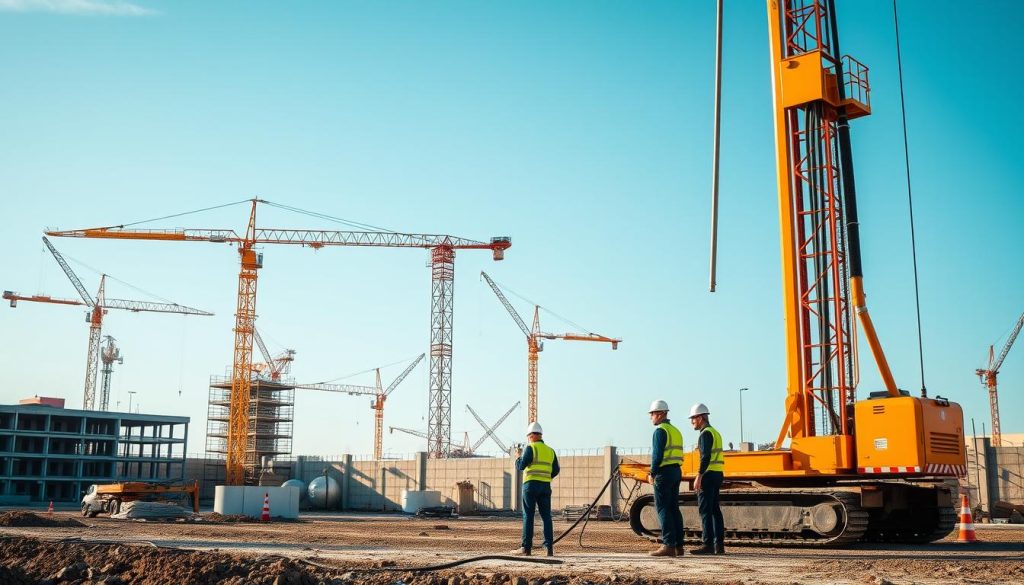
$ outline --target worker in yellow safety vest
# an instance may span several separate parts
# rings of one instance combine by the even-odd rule
[[[724,554],[724,521],[720,503],[720,491],[724,477],[724,457],[722,436],[709,423],[709,410],[705,404],[699,403],[691,407],[690,420],[693,428],[699,432],[698,447],[700,454],[700,463],[699,472],[694,483],[694,489],[697,493],[698,509],[701,517],[703,546],[690,552],[699,555]]]
[[[543,429],[539,423],[533,422],[528,425],[527,436],[529,443],[524,449],[519,449],[517,453],[516,467],[523,473],[522,496],[523,521],[521,540],[521,547],[512,553],[527,556],[531,555],[534,527],[534,515],[539,510],[543,526],[543,542],[547,556],[553,556],[553,529],[551,513],[551,482],[560,472],[557,455],[543,440]]]
[[[683,459],[683,441],[681,432],[668,420],[669,405],[663,400],[654,400],[649,409],[650,421],[655,427],[652,444],[651,468],[648,480],[654,488],[655,505],[661,529],[662,546],[650,553],[651,556],[675,557],[683,554],[683,522],[679,504],[679,490],[681,482],[681,466]]]

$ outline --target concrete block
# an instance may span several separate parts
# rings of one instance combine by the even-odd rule
[[[300,492],[296,486],[271,487],[257,486],[216,486],[215,493],[214,511],[224,515],[242,514],[255,518],[261,518],[265,495],[269,495],[271,518],[279,518],[294,519],[298,518]]]

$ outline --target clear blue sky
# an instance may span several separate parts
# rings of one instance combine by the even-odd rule
[[[714,1],[374,2],[137,2],[0,0],[0,174],[5,220],[0,236],[0,288],[74,298],[75,291],[39,242],[44,226],[71,228],[125,223],[255,197],[403,231],[513,237],[506,261],[494,264],[486,253],[461,252],[456,263],[453,440],[481,435],[465,404],[492,422],[518,399],[525,403],[499,432],[507,441],[519,438],[525,421],[526,353],[524,338],[478,274],[483,268],[501,283],[593,331],[625,338],[617,352],[598,344],[549,342],[540,358],[540,414],[551,444],[561,448],[648,445],[650,429],[645,409],[654,397],[668,400],[676,416],[695,401],[707,402],[727,441],[739,440],[738,389],[743,386],[746,439],[773,440],[782,421],[784,356],[766,16],[762,2],[726,2],[719,293],[706,292],[711,148]],[[1020,4],[1006,0],[967,11],[956,1],[900,3],[918,238],[928,388],[963,404],[966,418],[988,425],[987,398],[973,372],[1024,309],[1024,260],[1021,80],[1017,72],[1024,18]],[[418,355],[428,347],[430,283],[424,251],[305,248],[267,247],[259,284],[258,323],[273,350],[295,348],[295,377],[313,383]],[[119,339],[126,361],[114,371],[113,397],[125,408],[130,389],[143,411],[192,416],[191,452],[203,451],[208,376],[223,373],[230,363],[238,254],[224,245],[58,239],[55,244],[70,257],[166,299],[216,312],[212,318],[110,312],[104,330]],[[853,132],[869,305],[901,387],[915,391],[918,377],[910,250],[891,2],[839,2],[842,48],[870,66],[874,115],[855,122]],[[34,394],[65,396],[72,407],[80,406],[87,332],[81,309],[25,303],[0,310],[1,403]],[[298,396],[295,453],[370,453],[373,444],[370,399],[309,393]],[[427,370],[421,365],[387,402],[386,425],[426,428]],[[1002,368],[1001,393],[1004,432],[1024,432],[1024,347],[1016,347]],[[241,206],[154,223],[149,227],[243,227],[246,211]],[[258,220],[262,226],[345,229],[335,224],[266,207]],[[385,450],[398,455],[423,448],[421,439],[386,435]],[[865,346],[862,356],[862,394],[880,386]],[[108,296],[153,299],[143,292],[112,281]],[[570,326],[544,314],[543,328],[562,332]],[[75,263],[89,289],[99,275]],[[370,384],[367,374],[346,381]],[[513,298],[525,316],[531,307]]]

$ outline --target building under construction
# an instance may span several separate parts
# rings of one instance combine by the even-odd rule
[[[292,450],[295,384],[290,378],[273,380],[262,377],[252,377],[248,413],[248,429],[244,462],[246,483],[257,483],[261,474],[269,469],[270,462],[277,458],[287,458]],[[217,468],[207,470],[206,479],[223,478],[228,444],[228,433],[231,402],[232,381],[229,376],[212,376],[209,389],[207,428],[207,467]]]

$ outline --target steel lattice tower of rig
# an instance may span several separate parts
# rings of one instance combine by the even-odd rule
[[[430,362],[427,448],[431,457],[447,457],[451,450],[451,417],[452,333],[454,294],[454,263],[455,251],[449,246],[441,246],[431,250],[431,267],[432,289],[430,347]]]

